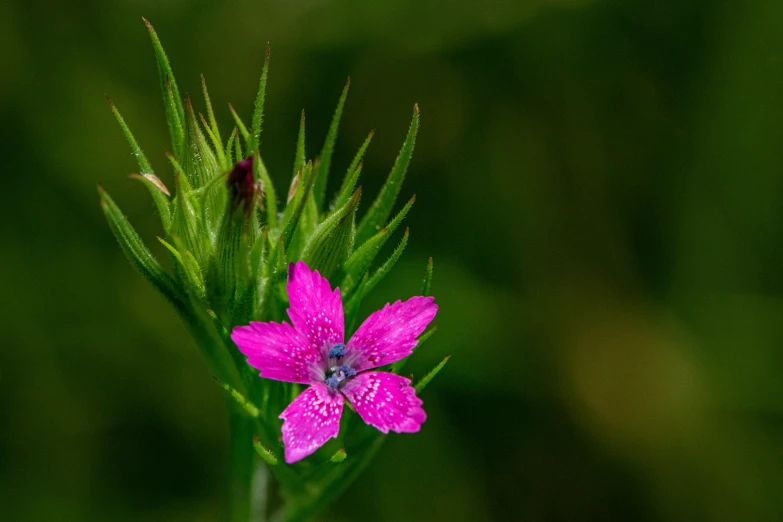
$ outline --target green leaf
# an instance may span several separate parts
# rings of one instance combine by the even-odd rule
[[[161,87],[163,95],[167,121],[175,157],[181,159],[184,152],[185,144],[184,126],[185,118],[184,108],[171,66],[160,41],[153,27],[146,19],[142,18],[148,29],[150,34],[157,62]]]
[[[309,161],[300,177],[300,183],[296,190],[296,194],[284,213],[281,237],[285,248],[287,251],[291,241],[311,192],[315,177],[311,164]],[[289,207],[293,209],[289,215]],[[286,220],[286,213],[288,216]]]
[[[361,196],[360,188],[351,199],[342,207],[333,212],[322,224],[317,227],[304,249],[301,258],[312,269],[317,269],[324,278],[331,279],[343,265],[352,249],[355,232],[355,216]]]
[[[168,230],[171,225],[171,213],[169,199],[170,194],[167,187],[162,182],[162,181],[153,174],[130,174],[130,178],[138,180],[144,184],[148,189],[158,210],[164,230]]]
[[[190,174],[190,181],[194,188],[198,189],[207,186],[211,180],[219,176],[222,172],[215,156],[204,135],[196,118],[190,97],[186,97],[185,106],[189,135],[189,148],[188,161],[185,172]],[[209,233],[215,233],[221,222],[225,208],[227,195],[225,190],[211,190],[204,194],[202,208],[205,224]]]
[[[217,384],[227,392],[231,398],[235,400],[238,405],[252,418],[257,418],[259,415],[259,409],[247,399],[238,391],[229,385],[213,377]]]
[[[237,127],[235,126],[230,135],[225,148],[226,152],[226,156],[227,164],[230,166],[239,161],[239,157],[234,161],[232,147],[235,139],[239,139]]]
[[[246,143],[249,139],[250,134],[247,128],[231,104],[229,103],[229,109],[235,121],[237,127],[242,137]],[[237,161],[240,159],[238,157]]]
[[[189,284],[193,291],[192,294],[199,298],[203,297],[205,293],[205,285],[202,273],[197,261],[190,251],[185,250],[182,252],[167,242],[163,238],[158,237],[159,242],[167,248],[177,261],[181,270],[185,275]],[[175,243],[179,243],[178,247],[182,248],[181,242],[177,240]]]
[[[359,177],[362,166],[362,158],[374,135],[374,129],[369,134],[360,148],[357,152],[348,169],[343,179],[342,185],[334,203],[332,208],[338,208],[344,204],[349,198],[353,191]]]
[[[118,110],[110,98],[106,94],[106,98],[114,115],[118,122],[131,148],[133,154],[137,161],[141,174],[154,174],[153,170],[145,155],[135,139],[132,133]]]
[[[199,117],[201,121],[205,131],[210,138],[214,148],[218,166],[220,170],[225,171],[230,167],[227,164],[225,154],[219,136],[216,137],[203,114],[199,113]]]
[[[196,119],[195,114],[190,97],[186,97],[185,102],[185,108],[188,127],[190,153],[188,159],[185,172],[191,184],[195,188],[200,188],[207,184],[207,182],[220,172],[215,156],[208,143]]]
[[[270,48],[267,44],[265,59],[257,95],[255,102],[254,110],[251,121],[251,128],[246,143],[246,147],[249,154],[251,154],[259,148],[263,119],[263,111],[264,107],[266,86],[270,59]]]
[[[127,258],[145,278],[149,280],[158,290],[178,308],[182,305],[173,280],[152,255],[127,219],[102,186],[98,186],[101,206],[111,229]]]
[[[418,395],[427,385],[443,368],[449,360],[451,356],[449,355],[444,358],[441,362],[413,387]]]
[[[210,135],[213,141],[220,165],[223,170],[229,169],[229,164],[226,164],[226,160],[222,145],[221,137],[208,92],[205,80],[203,73],[201,76],[202,84],[202,88],[207,110],[207,114],[209,118],[209,125],[205,125],[205,129],[210,130]]]
[[[347,457],[347,453],[344,449],[340,449],[330,458],[330,462],[335,463],[340,463],[344,461]]]
[[[350,76],[344,87],[336,108],[324,143],[321,150],[320,156],[321,162],[318,177],[314,186],[313,191],[316,207],[320,211],[324,201],[327,182],[341,118],[350,85]]]
[[[262,445],[258,437],[259,436],[254,436],[253,445],[255,449],[258,454],[268,465],[273,466],[278,466],[278,461],[273,452]]]
[[[386,275],[390,272],[401,256],[407,244],[410,230],[406,228],[405,233],[400,243],[386,262],[370,277],[365,277],[359,285],[354,295],[349,298],[345,309],[346,325],[352,325],[355,320],[360,305],[365,296],[369,294]]]
[[[426,331],[418,338],[417,343],[414,349],[418,351],[421,346],[439,329],[437,324]],[[399,374],[407,361],[411,356],[410,355],[393,363],[390,370],[392,373]]]
[[[359,226],[356,240],[358,245],[362,244],[383,227],[392,209],[398,195],[413,153],[416,135],[419,124],[419,112],[418,105],[415,105],[412,120],[404,143],[386,182]]]
[[[361,276],[369,267],[386,242],[405,217],[415,201],[414,195],[405,206],[389,224],[389,225],[362,245],[354,252],[350,256],[344,265],[345,278],[340,286],[347,294]]]
[[[177,171],[177,196],[174,202],[174,207],[172,225],[172,236],[176,236],[182,240],[185,249],[191,251],[200,266],[207,266],[209,254],[209,240],[202,234],[203,228],[200,207],[198,200],[192,197],[189,185],[183,172]]]
[[[300,123],[297,140],[296,152],[295,153],[294,166],[292,176],[295,176],[304,166],[306,161],[305,154],[305,112],[303,109],[301,113]]]
[[[431,289],[431,285],[433,274],[433,259],[431,256],[428,261],[428,264],[426,269],[424,281],[423,280],[422,296],[427,296],[431,295],[430,291]]]

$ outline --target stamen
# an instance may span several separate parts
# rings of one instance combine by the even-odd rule
[[[339,381],[337,375],[333,374],[331,375],[325,379],[325,384],[331,388],[336,389],[339,383]]]
[[[352,377],[356,375],[356,370],[347,365],[342,365],[338,368],[340,372],[344,373],[345,377]]]
[[[345,345],[344,343],[340,343],[335,345],[330,349],[328,354],[329,358],[335,358],[344,356],[346,352]]]

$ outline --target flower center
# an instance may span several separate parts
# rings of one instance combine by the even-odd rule
[[[342,364],[342,358],[347,352],[344,343],[338,343],[331,347],[328,353],[329,360],[326,364],[327,368],[325,380],[325,384],[335,391],[345,379],[356,375],[356,371],[348,364]]]

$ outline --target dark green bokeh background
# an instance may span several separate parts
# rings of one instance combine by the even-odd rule
[[[418,196],[409,220],[412,236],[406,256],[364,310],[418,292],[427,257],[434,256],[440,330],[409,368],[419,377],[447,353],[452,361],[422,396],[430,418],[418,436],[390,436],[379,457],[324,521],[783,520],[783,116],[783,3],[774,0],[741,2],[553,0],[429,1],[91,1],[76,3],[14,0],[0,4],[0,111],[3,172],[0,211],[0,520],[219,521],[227,444],[225,403],[175,313],[125,261],[100,212],[95,184],[105,185],[159,257],[157,216],[145,188],[126,177],[137,168],[102,94],[110,93],[164,181],[170,182],[163,153],[168,144],[151,46],[140,16],[150,18],[164,42],[182,90],[199,94],[199,73],[204,73],[225,134],[229,131],[228,100],[248,118],[267,40],[273,50],[262,151],[281,194],[287,188],[300,109],[308,111],[309,156],[316,154],[346,75],[353,79],[334,164],[343,168],[370,128],[378,129],[360,182],[368,195],[376,193],[402,142],[414,101],[422,109],[422,129],[402,197]]]

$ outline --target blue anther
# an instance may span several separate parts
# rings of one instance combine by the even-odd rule
[[[330,349],[328,354],[329,358],[334,358],[341,357],[346,354],[345,344],[341,343],[335,345]]]
[[[339,383],[339,381],[337,375],[333,374],[331,375],[325,379],[325,384],[331,388],[336,389]]]
[[[344,373],[345,377],[352,377],[356,375],[356,370],[347,365],[342,365],[339,367],[339,371]]]

